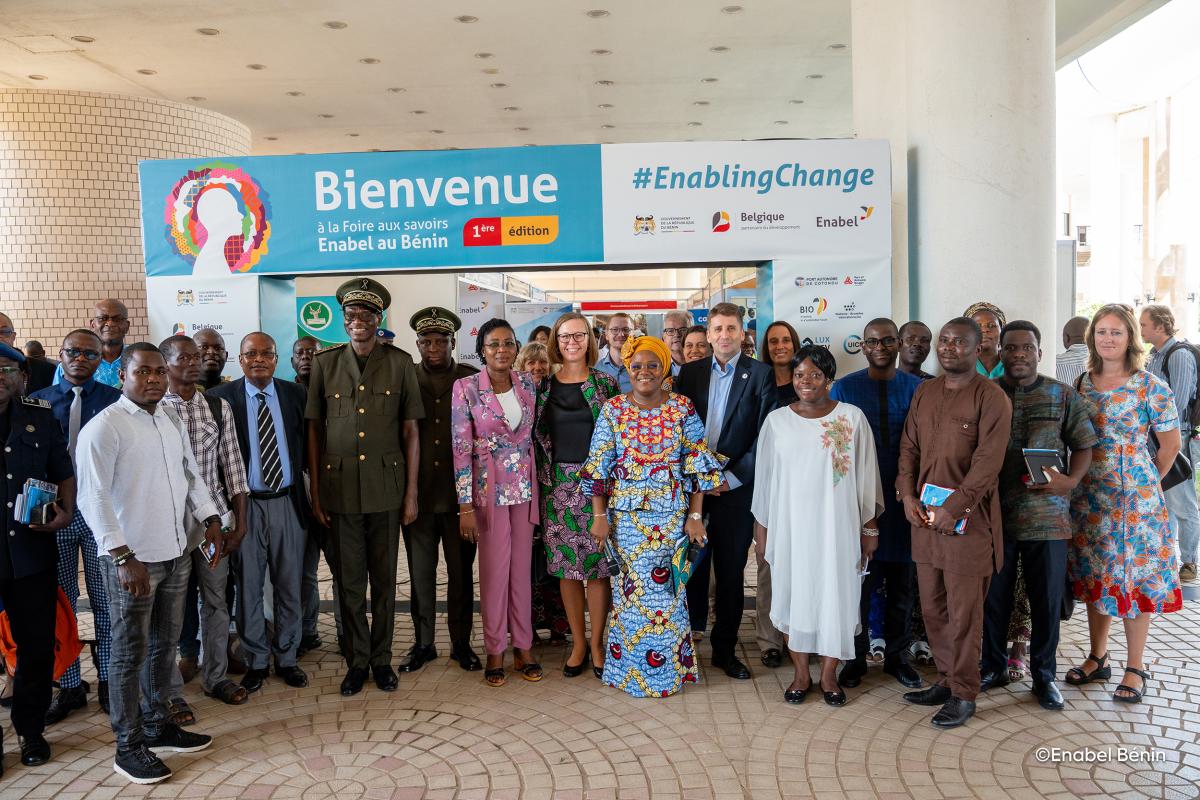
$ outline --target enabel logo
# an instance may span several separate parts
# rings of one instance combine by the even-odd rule
[[[712,230],[715,234],[729,231],[731,226],[730,217],[726,211],[718,211],[713,213],[712,222]]]
[[[860,212],[849,216],[836,216],[832,217],[816,216],[814,225],[818,228],[837,228],[858,227],[862,223],[871,218],[875,207],[873,206],[860,206]]]

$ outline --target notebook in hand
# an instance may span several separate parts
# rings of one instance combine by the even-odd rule
[[[1023,448],[1023,454],[1029,475],[1033,484],[1046,485],[1049,481],[1043,473],[1044,469],[1054,468],[1061,473],[1066,471],[1060,454],[1056,449]]]
[[[928,483],[922,485],[920,501],[925,507],[941,507],[955,490]],[[954,529],[957,534],[964,534],[967,523],[967,517],[965,516],[957,522]]]

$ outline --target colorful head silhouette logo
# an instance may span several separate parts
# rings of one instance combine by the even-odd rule
[[[193,265],[192,275],[208,277],[220,277],[249,271],[267,251],[270,228],[267,195],[253,178],[235,165],[214,162],[199,169],[190,171],[175,184],[165,203],[166,236],[180,256]]]

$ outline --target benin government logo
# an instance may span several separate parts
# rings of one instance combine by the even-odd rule
[[[166,237],[178,254],[192,265],[192,275],[215,277],[248,272],[266,252],[271,230],[269,221],[270,209],[266,192],[249,174],[231,163],[211,162],[188,172],[174,185],[165,202]]]
[[[713,213],[712,222],[712,232],[717,233],[725,232],[729,231],[731,226],[730,217],[728,213],[724,211],[718,211]]]

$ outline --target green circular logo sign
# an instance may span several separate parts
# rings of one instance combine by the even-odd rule
[[[301,324],[313,332],[320,331],[328,327],[332,320],[332,312],[329,306],[323,301],[316,300],[306,303],[301,310]]]

